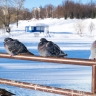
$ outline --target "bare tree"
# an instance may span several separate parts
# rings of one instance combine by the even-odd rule
[[[18,26],[18,20],[19,12],[22,7],[25,0],[12,0],[12,4],[13,4],[16,10],[16,14],[17,22],[17,28]]]
[[[28,8],[24,8],[18,12],[21,13],[19,15],[19,19],[24,20],[28,20],[32,18],[31,10],[27,9]]]
[[[55,14],[57,18],[61,18],[63,16],[62,12],[63,14],[62,8],[63,10],[62,6],[59,5],[56,7]]]
[[[95,25],[92,21],[89,25],[89,29],[91,36],[92,34],[92,33],[95,28]]]
[[[0,13],[2,14],[0,19],[1,19],[3,24],[6,26],[6,25],[10,25],[8,23],[9,20],[7,18],[9,15],[9,6],[10,6],[8,2],[8,0],[0,0],[1,10],[0,9],[1,12]]]
[[[16,14],[17,26],[18,28],[18,21],[19,11],[22,7],[24,2],[24,0],[0,0],[0,6],[2,6],[2,9],[1,9],[3,13],[3,14],[5,17],[4,21],[3,19],[4,22],[3,22],[5,26],[7,24],[9,26],[11,15],[11,14],[10,11],[11,13],[10,8],[13,7],[14,7],[16,11],[14,13],[16,12],[15,16]],[[12,14],[13,14],[13,13],[12,12]]]
[[[33,15],[33,17],[37,19],[41,17],[40,15],[41,11],[42,10],[38,7],[36,8],[34,7],[32,11]]]
[[[3,25],[5,31],[6,29],[6,32],[10,33],[10,27],[9,27],[11,15],[11,8],[10,10],[11,6],[8,0],[0,0],[0,4],[1,8],[0,10],[1,16],[0,14],[0,19]]]
[[[54,6],[50,4],[45,6],[46,14],[46,18],[54,17],[53,16],[53,14]]]
[[[40,18],[45,18],[46,16],[46,9],[41,6],[39,7],[40,9]]]
[[[84,21],[79,21],[74,24],[74,28],[78,35],[82,36],[82,34],[84,30],[85,26],[83,22]]]

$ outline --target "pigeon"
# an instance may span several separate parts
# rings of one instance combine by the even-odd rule
[[[4,41],[4,45],[6,52],[12,56],[20,54],[35,55],[33,53],[29,52],[25,45],[16,39],[9,38],[5,38]]]
[[[7,91],[8,90],[2,89],[0,87],[0,96],[11,96],[16,95],[12,93]]]
[[[38,51],[40,55],[40,56],[49,57],[47,56],[58,57],[63,57],[68,55],[64,53],[60,48],[60,47],[51,41],[46,40],[45,38],[41,38],[39,43],[38,46]]]
[[[96,40],[92,43],[90,51],[91,53],[89,57],[89,59],[95,60],[96,58]]]

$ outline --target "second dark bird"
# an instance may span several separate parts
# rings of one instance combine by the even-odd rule
[[[60,48],[60,47],[51,41],[46,40],[45,38],[41,38],[40,41],[40,43],[38,45],[38,51],[41,57],[42,56],[46,57],[49,56],[60,57],[64,57],[68,55],[64,53]]]
[[[5,38],[4,41],[4,45],[6,52],[12,56],[20,54],[35,55],[33,53],[29,52],[25,45],[16,39],[9,38]]]
[[[11,96],[16,95],[4,89],[0,88],[0,96]]]

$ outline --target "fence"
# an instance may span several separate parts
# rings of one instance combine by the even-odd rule
[[[14,81],[9,80],[0,78],[0,82],[1,84],[5,84],[13,86],[19,86],[17,87],[27,88],[31,89],[36,90],[47,92],[59,94],[63,95],[72,96],[96,96],[96,62],[95,60],[81,59],[65,58],[61,58],[45,57],[35,56],[19,55],[9,57],[11,56],[9,55],[4,53],[0,53],[0,57],[3,58],[9,58],[13,59],[28,60],[34,61],[47,62],[55,63],[66,64],[78,65],[87,66],[92,66],[92,81],[91,88],[91,92],[84,92],[75,90],[65,89],[59,88],[55,88],[48,86],[39,85],[27,83],[24,82]]]

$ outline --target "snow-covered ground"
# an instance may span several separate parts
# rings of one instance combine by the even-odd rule
[[[37,48],[40,38],[45,38],[54,42],[58,45],[59,45],[62,50],[66,53],[68,54],[67,58],[79,58],[88,59],[90,54],[90,50],[91,44],[95,39],[96,36],[95,35],[96,27],[95,29],[96,23],[96,19],[85,19],[81,20],[75,19],[70,19],[64,20],[63,18],[59,19],[56,19],[49,18],[45,19],[37,20],[34,19],[26,21],[19,20],[19,26],[17,29],[16,24],[14,24],[10,25],[11,29],[11,33],[10,35],[7,33],[3,33],[2,34],[3,30],[0,31],[0,52],[6,52],[3,46],[3,42],[5,37],[10,37],[18,39],[20,41],[25,44],[30,51],[36,55],[39,55]],[[63,65],[63,64],[46,63],[42,62],[30,61],[7,59],[0,58],[0,78],[2,78],[14,80],[27,82],[31,83],[44,85],[56,87],[71,89],[83,91],[87,91],[91,92],[91,67],[84,66],[80,66],[67,64]],[[54,94],[26,89],[9,86],[0,84],[0,88],[4,88],[9,91],[12,92],[18,96],[60,96],[56,94]],[[25,30],[25,26],[29,26],[33,25],[42,24],[40,23],[49,25],[50,37],[42,33],[38,36],[36,37],[33,33],[23,31]],[[76,27],[78,24],[82,25],[83,32],[82,36],[78,35],[76,30],[78,30],[78,27]],[[89,28],[90,24],[94,24],[94,29],[92,34],[90,36],[90,33]]]

